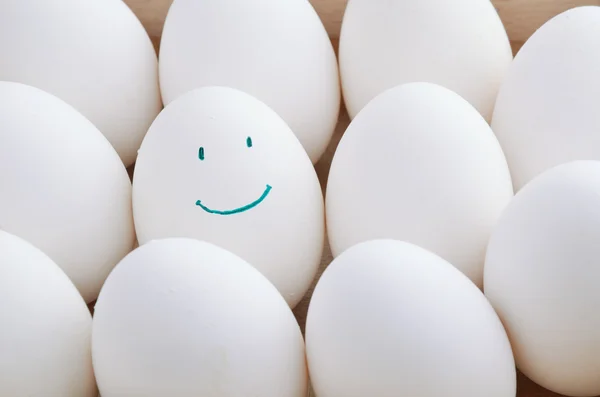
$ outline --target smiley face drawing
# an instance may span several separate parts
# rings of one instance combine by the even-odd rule
[[[292,308],[304,297],[316,274],[323,250],[325,236],[324,203],[321,187],[311,161],[291,129],[271,108],[247,93],[227,87],[205,87],[188,92],[166,106],[151,126],[138,153],[133,179],[133,211],[138,240],[141,246],[153,240],[175,237],[186,237],[206,241],[226,249],[255,266],[279,291]]]
[[[251,209],[255,207],[259,204],[267,197],[273,187],[267,184],[265,189],[262,195],[256,200],[244,206],[229,210],[218,210],[212,209],[202,204],[201,200],[196,200],[196,205],[200,207],[205,211],[212,214],[221,215],[231,215],[244,212]],[[204,151],[204,147],[199,147],[198,158],[203,161],[205,158]],[[246,142],[247,147],[252,148],[252,141],[251,137],[247,137]]]

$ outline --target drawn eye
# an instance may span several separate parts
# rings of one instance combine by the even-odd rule
[[[249,148],[253,146],[252,140],[251,137],[247,137],[246,142],[248,148],[249,146]]]
[[[204,148],[202,147],[200,147],[198,152],[198,156],[201,161],[204,160],[205,156],[204,152]]]

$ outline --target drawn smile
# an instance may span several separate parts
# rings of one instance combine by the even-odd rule
[[[202,204],[200,199],[196,202],[196,206],[200,207],[205,211],[212,214],[221,215],[231,215],[241,213],[249,210],[259,205],[269,194],[272,188],[271,186],[267,184],[266,188],[261,196],[256,200],[251,203],[241,207],[235,209],[229,210],[215,210],[208,207]]]

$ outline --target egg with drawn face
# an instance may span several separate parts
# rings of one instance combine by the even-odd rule
[[[249,262],[271,281],[292,307],[300,301],[314,278],[322,255],[324,240],[324,207],[322,191],[312,163],[296,136],[288,126],[271,108],[252,96],[236,89],[221,87],[207,87],[188,92],[168,105],[155,120],[141,146],[134,174],[133,191],[134,220],[140,245],[156,239],[186,237],[206,241],[226,249]]]

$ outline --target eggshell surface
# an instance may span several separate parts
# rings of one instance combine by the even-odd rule
[[[143,142],[134,174],[133,191],[134,215],[138,239],[142,245],[151,240],[172,237],[188,237],[211,242],[238,255],[260,270],[278,289],[292,307],[299,302],[312,282],[320,261],[324,243],[324,206],[321,188],[313,166],[298,140],[280,117],[262,102],[238,90],[221,87],[208,87],[191,91],[168,105],[155,121]]]
[[[151,42],[141,23],[122,0],[1,0],[0,5],[0,80],[19,82],[37,87],[55,95],[74,107],[96,125],[112,144],[127,167],[133,163],[144,134],[162,106],[159,89],[157,57]]]
[[[94,301],[102,284],[112,269],[132,248],[135,240],[131,204],[131,184],[125,168],[111,145],[94,125],[69,105],[52,95],[33,87],[18,83],[0,82],[0,229],[24,238],[45,253],[64,270],[77,287],[87,302]]]
[[[208,243],[186,238],[158,240],[139,248],[125,258],[108,278],[96,305],[93,328],[93,361],[102,397],[132,396],[157,397],[171,396],[186,397],[206,396],[217,397],[244,396],[279,397],[306,397],[308,384],[303,339],[298,325],[291,311],[276,289],[255,268],[231,253]]]
[[[492,3],[487,0],[417,0],[350,0],[345,11],[340,38],[339,61],[345,104],[352,119],[372,99],[385,90],[400,84],[421,81],[439,84],[456,92],[468,101],[489,121],[492,115],[496,95],[501,82],[512,60],[512,52],[506,31]]]
[[[331,138],[338,119],[341,97],[336,56],[326,31],[311,4],[305,0],[221,0],[217,2],[208,0],[177,0],[172,4],[167,16],[161,41],[160,60],[160,82],[164,102],[167,104],[186,92],[199,87],[219,85],[239,89],[254,96],[268,105],[283,118],[298,137],[312,161],[316,162],[324,152]]]
[[[350,124],[339,145],[333,159],[328,181],[326,198],[329,241],[334,255],[338,255],[351,246],[364,241],[381,238],[391,238],[411,242],[437,254],[457,267],[480,287],[482,283],[485,250],[492,228],[503,210],[513,196],[511,181],[506,161],[496,138],[486,122],[469,103],[448,89],[429,83],[409,83],[386,91],[373,100]]]
[[[514,349],[517,366],[524,374],[543,387],[568,396],[595,396],[600,394],[600,380],[598,376],[600,365],[600,320],[598,313],[600,302],[598,258],[600,254],[598,239],[600,231],[600,161],[576,161],[557,166],[537,176],[517,194],[502,216],[491,237],[485,265],[485,293],[506,326]]]
[[[576,7],[555,17],[542,26],[524,45],[516,57],[500,89],[494,114],[492,126],[505,152],[513,176],[514,188],[518,190],[542,172],[555,166],[575,160],[600,160],[600,115],[597,104],[600,92],[600,6]]]
[[[316,394],[320,397],[409,396],[432,397],[514,397],[516,393],[516,371],[509,341],[500,321],[480,290],[448,262],[423,249],[408,243],[390,240],[375,240],[356,245],[334,260],[324,273],[316,287],[309,309],[306,327],[306,347],[310,376]]]
[[[51,397],[97,397],[97,390],[92,365],[90,341],[92,326],[92,319],[89,311],[74,285],[56,264],[46,255],[24,240],[6,232],[0,231],[0,337],[0,395],[14,397],[46,396]]]

